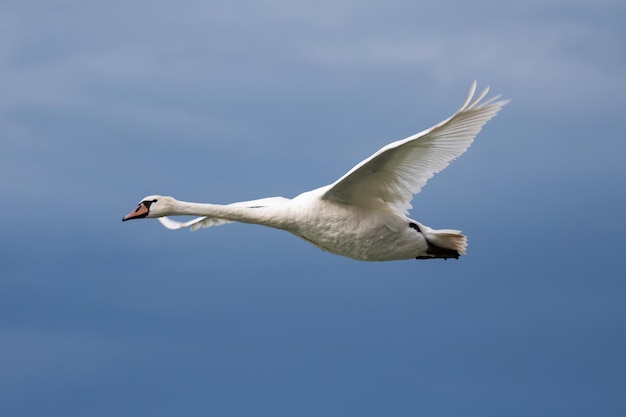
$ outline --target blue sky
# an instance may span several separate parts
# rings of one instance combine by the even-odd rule
[[[623,47],[625,6],[619,1],[436,2],[380,1],[225,2],[189,1],[30,2],[4,1],[0,7],[0,185],[3,226],[0,242],[0,414],[14,416],[252,416],[267,415],[330,416],[623,416],[626,412],[626,270],[624,266],[625,142],[626,53]],[[361,263],[322,252],[284,232],[238,224],[194,232],[165,230],[155,221],[119,221],[145,194],[168,194],[184,200],[222,203],[278,195],[289,197],[331,182],[382,146],[433,125],[457,109],[474,79],[513,101],[483,130],[467,153],[431,181],[413,201],[412,217],[434,228],[460,228],[469,236],[468,254],[457,261]]]

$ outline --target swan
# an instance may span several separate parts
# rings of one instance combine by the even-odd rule
[[[281,197],[272,197],[224,205],[195,203],[180,201],[168,196],[150,195],[141,200],[133,211],[123,217],[123,221],[144,218],[156,218],[168,229],[188,228],[192,230],[234,222],[258,224],[287,231],[325,251],[357,260],[368,261],[385,261],[409,259],[457,259],[466,252],[467,238],[459,230],[447,229],[436,230],[408,217],[411,200],[434,174],[444,169],[453,160],[465,152],[481,129],[509,100],[499,100],[499,96],[483,101],[489,90],[489,86],[475,97],[476,85],[474,81],[465,100],[457,112],[447,119],[426,130],[385,146],[355,166],[334,183],[301,194],[292,199]],[[184,223],[168,218],[178,215],[200,216]]]

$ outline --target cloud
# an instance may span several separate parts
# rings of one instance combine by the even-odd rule
[[[65,15],[44,7],[30,14],[24,13],[24,6],[14,5],[4,16],[2,49],[3,65],[0,71],[7,99],[2,108],[81,106],[93,99],[93,92],[115,85],[149,85],[150,89],[171,94],[173,88],[190,95],[195,91],[225,95],[253,89],[270,92],[316,82],[311,75],[316,71],[330,72],[345,82],[362,77],[374,77],[383,72],[414,71],[416,79],[432,79],[441,85],[466,84],[476,77],[495,85],[518,87],[516,93],[547,94],[552,103],[571,102],[574,95],[625,86],[619,68],[624,64],[624,54],[618,41],[621,30],[614,20],[610,20],[598,31],[595,20],[586,19],[587,15],[598,16],[597,8],[578,2],[555,20],[558,3],[523,3],[511,8],[493,1],[483,5],[490,13],[472,15],[472,5],[455,6],[455,13],[449,13],[447,5],[433,2],[394,2],[383,5],[375,2],[316,3],[304,1],[287,5],[274,2],[221,3],[209,5],[191,2],[174,10],[167,3],[136,1],[128,4],[122,14],[112,5],[73,8]],[[600,5],[606,13],[611,13],[610,5]],[[160,120],[159,111],[156,107],[154,120]]]

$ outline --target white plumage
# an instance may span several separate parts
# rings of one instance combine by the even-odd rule
[[[481,129],[508,102],[495,97],[482,102],[488,91],[487,87],[474,99],[476,85],[474,81],[464,103],[453,116],[426,130],[387,145],[357,165],[333,184],[304,193],[292,199],[274,197],[223,205],[182,202],[171,197],[149,196],[143,199],[134,210],[122,219],[157,218],[168,229],[210,227],[234,221],[259,224],[288,231],[326,251],[359,260],[378,261],[405,259],[456,258],[465,253],[467,241],[460,231],[451,229],[435,230],[407,217],[413,195],[418,193],[432,176],[443,169],[453,160],[465,152]],[[193,215],[200,217],[186,222],[178,222],[166,216]]]

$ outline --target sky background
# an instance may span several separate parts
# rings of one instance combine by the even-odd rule
[[[625,257],[626,123],[626,4],[622,1],[351,1],[205,1],[113,0],[105,2],[4,0],[0,6],[0,318],[0,416],[327,416],[626,416],[626,276]],[[434,228],[460,228],[469,236],[468,255],[457,260],[363,263],[325,253],[287,233],[258,226],[235,224],[194,232],[165,230],[155,220],[120,222],[144,195],[163,194],[190,201],[223,203],[279,195],[287,197],[330,183],[383,145],[429,127],[457,110],[473,79],[512,100],[483,130],[468,152],[432,180],[413,201],[412,217]]]

